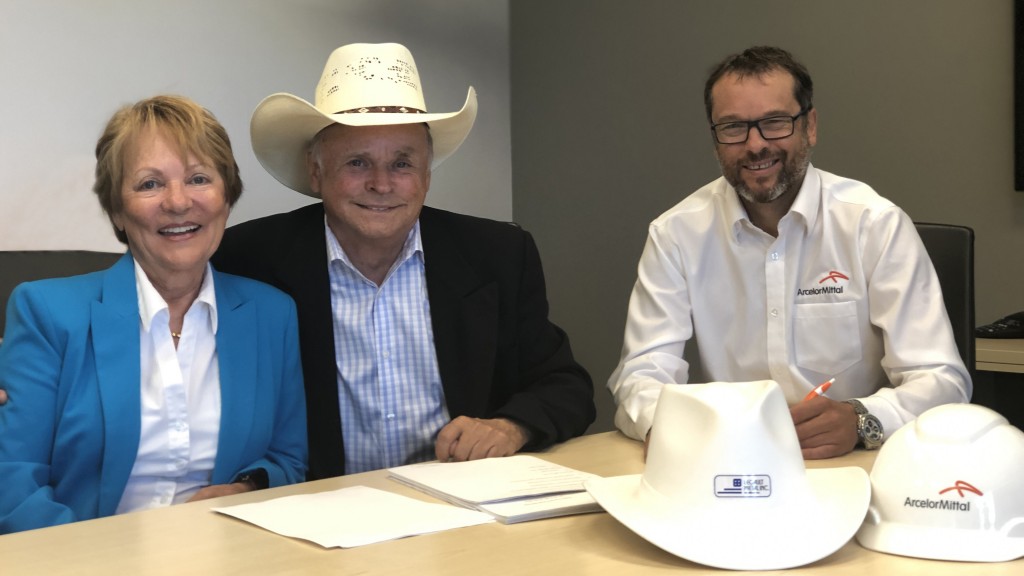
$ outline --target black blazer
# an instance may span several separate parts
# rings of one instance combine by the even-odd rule
[[[526,449],[540,449],[583,433],[595,417],[592,380],[586,370],[574,360],[566,334],[548,320],[548,305],[539,253],[530,234],[514,225],[423,207],[420,218],[427,284],[438,364],[450,416],[507,417],[527,426],[533,435]],[[310,461],[307,479],[344,475],[344,453],[338,401],[323,205],[318,203],[290,212],[250,221],[229,228],[213,261],[216,269],[264,281],[288,293],[297,303],[302,361],[306,388]]]

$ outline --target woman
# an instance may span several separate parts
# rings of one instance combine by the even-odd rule
[[[0,410],[0,533],[31,529],[302,481],[306,455],[305,411],[294,304],[286,295],[262,283],[213,271],[207,262],[221,240],[227,216],[243,190],[226,131],[210,113],[184,97],[158,96],[117,111],[98,142],[95,193],[128,252],[109,270],[80,276],[27,283],[15,289],[8,303],[6,331],[0,351],[0,386],[11,398]]]

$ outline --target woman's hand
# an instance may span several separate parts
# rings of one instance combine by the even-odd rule
[[[253,491],[256,489],[250,482],[235,482],[237,483],[214,485],[208,486],[201,489],[188,500],[188,502],[196,501]]]

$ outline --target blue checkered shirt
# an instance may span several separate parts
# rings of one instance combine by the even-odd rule
[[[369,280],[354,267],[325,222],[329,267],[331,302],[334,315],[334,335],[340,410],[345,452],[345,472],[355,473],[435,459],[434,445],[437,433],[449,421],[435,353],[419,223],[411,230],[401,253],[379,287]]]

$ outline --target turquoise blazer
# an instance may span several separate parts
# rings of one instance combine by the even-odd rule
[[[7,389],[11,400],[0,409],[0,534],[112,515],[116,511],[137,454],[141,427],[139,313],[133,260],[129,252],[108,270],[79,276],[26,283],[16,287],[8,302],[6,330],[0,349],[0,388]],[[298,344],[296,310],[292,299],[273,287],[245,278],[214,272],[218,317],[216,340],[221,386],[221,420],[212,484],[230,483],[238,474],[261,468],[267,471],[270,487],[303,481],[307,458],[305,403]]]

